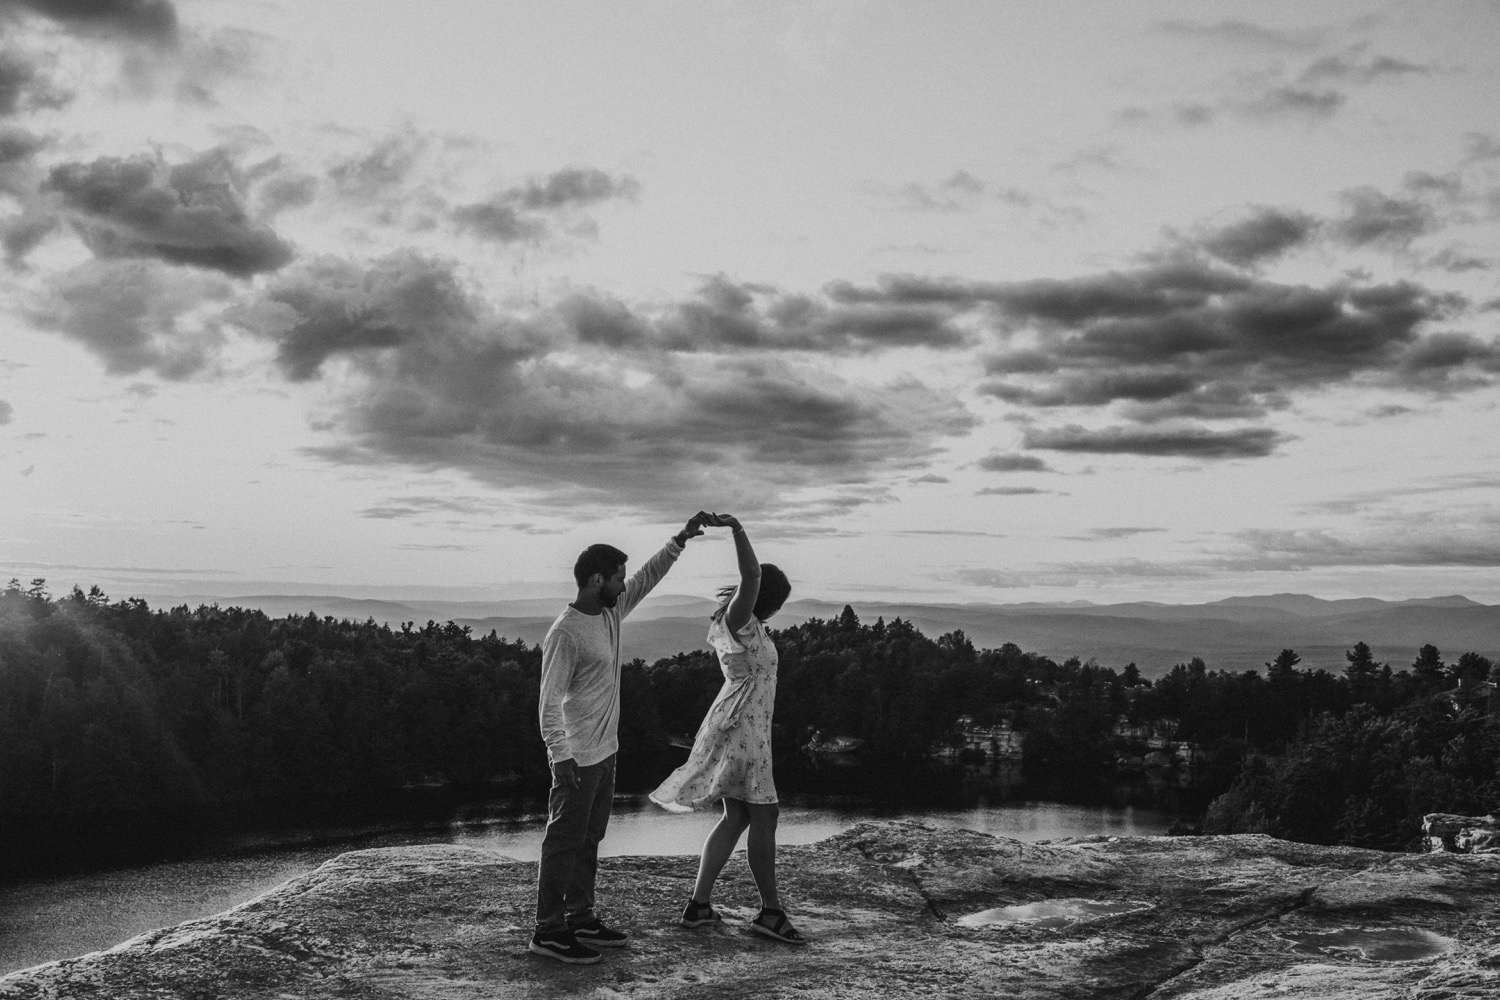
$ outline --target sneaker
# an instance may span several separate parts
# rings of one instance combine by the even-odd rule
[[[543,955],[570,964],[592,964],[599,961],[600,953],[592,948],[580,944],[571,930],[559,930],[544,933],[536,931],[530,941],[528,951],[533,954]]]
[[[722,923],[722,918],[708,903],[700,904],[690,898],[683,911],[680,921],[681,927],[694,928],[713,923]]]
[[[621,947],[626,945],[629,939],[628,934],[608,927],[596,917],[586,923],[572,926],[569,928],[578,941],[594,947]]]

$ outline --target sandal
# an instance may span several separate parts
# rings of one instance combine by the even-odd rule
[[[768,908],[763,908],[751,923],[751,929],[755,932],[782,942],[795,945],[806,945],[808,942],[791,924],[783,910]],[[770,919],[771,923],[763,923],[762,919]]]
[[[683,911],[680,921],[681,927],[694,928],[708,924],[722,922],[721,916],[707,903],[701,904],[690,898]]]

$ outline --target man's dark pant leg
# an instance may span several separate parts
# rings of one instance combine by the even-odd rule
[[[614,782],[614,760],[612,756],[600,763],[577,768],[578,788],[570,788],[554,783],[549,796],[549,816],[539,864],[536,927],[539,932],[558,930],[567,925],[568,914],[592,909],[594,877],[597,864],[597,845],[607,827]]]
[[[573,925],[587,923],[594,918],[595,889],[598,860],[598,845],[605,835],[610,818],[615,780],[615,755],[593,766],[602,769],[593,797],[583,844],[579,850],[572,871],[572,880],[566,894],[566,920]]]

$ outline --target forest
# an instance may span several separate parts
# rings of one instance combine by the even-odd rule
[[[153,828],[151,819],[285,817],[339,802],[389,803],[408,791],[441,788],[450,796],[543,795],[548,767],[536,724],[540,648],[447,623],[385,625],[212,606],[153,609],[141,598],[112,601],[96,587],[57,598],[37,579],[27,587],[14,580],[0,594],[0,845],[13,858],[73,844],[80,829]],[[848,606],[840,616],[772,631],[780,653],[775,739],[778,783],[791,792],[808,770],[798,749],[814,731],[859,738],[864,758],[894,775],[929,766],[936,749],[959,744],[963,727],[1005,723],[1025,735],[1023,767],[1028,787],[1049,798],[1104,802],[1121,779],[1119,761],[1145,753],[1150,735],[1194,743],[1206,763],[1183,807],[1188,825],[1205,833],[1260,832],[1295,840],[1400,850],[1414,847],[1425,812],[1483,813],[1500,806],[1500,717],[1490,712],[1490,660],[1468,652],[1449,663],[1429,644],[1400,670],[1374,660],[1364,642],[1347,651],[1344,671],[1302,670],[1295,650],[1281,650],[1259,671],[1213,671],[1197,657],[1150,681],[1132,663],[1118,671],[1073,658],[1060,663],[1010,644],[978,650],[960,630],[931,639],[901,619],[865,623]],[[684,758],[676,742],[691,736],[722,681],[712,654],[694,652],[622,665],[620,791],[648,790]]]

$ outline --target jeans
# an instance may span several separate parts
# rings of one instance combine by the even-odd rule
[[[578,788],[570,788],[554,783],[550,791],[549,814],[539,865],[536,928],[539,933],[589,922],[594,917],[595,887],[599,843],[604,836],[609,822],[615,779],[615,755],[598,763],[577,768]]]

